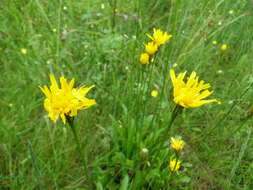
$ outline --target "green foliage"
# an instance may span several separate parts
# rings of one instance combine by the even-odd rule
[[[74,1],[61,0],[57,1],[39,0],[2,0],[0,4],[0,67],[1,71],[0,90],[1,95],[0,106],[0,189],[81,189],[114,190],[203,189],[234,189],[239,190],[252,189],[253,169],[252,161],[253,157],[252,151],[253,79],[252,2],[244,0],[214,1],[202,0],[163,0],[124,1],[110,0],[106,1],[96,0]],[[75,140],[68,125],[64,126],[59,120],[55,126],[49,119],[43,108],[43,96],[38,86],[49,83],[49,74],[53,74],[58,78],[62,75],[69,79],[76,78],[76,87],[96,84],[95,88],[87,96],[96,99],[98,105],[80,112],[75,120],[76,131],[80,139],[80,146],[86,158],[81,158],[76,148]],[[174,121],[171,128],[169,124],[173,115],[172,85],[169,76],[169,68],[174,68],[177,72],[196,71],[200,78],[211,83],[214,95],[222,104],[209,104],[199,108],[183,110]],[[152,33],[153,27],[162,29],[173,35],[172,39],[160,48],[152,63],[143,66],[139,62],[139,56],[144,50],[144,44],[149,41],[146,35]],[[170,148],[169,139],[178,135],[187,143],[180,155]],[[170,158],[179,157],[182,162],[180,170],[172,173],[169,168]],[[152,90],[158,90],[158,95],[155,99],[150,94]],[[224,51],[219,50],[222,44],[227,44],[228,49]],[[83,159],[87,160],[86,171],[83,165]],[[27,53],[23,54],[20,49],[26,49]],[[211,44],[215,39],[218,45]],[[228,12],[234,10],[233,15]]]

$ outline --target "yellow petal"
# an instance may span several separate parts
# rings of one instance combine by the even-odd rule
[[[44,93],[46,97],[50,98],[51,96],[51,94],[47,86],[45,85],[43,89],[40,85],[39,87],[43,93]]]
[[[55,91],[59,90],[59,88],[56,80],[54,76],[55,75],[50,75],[50,79],[51,83],[50,90],[53,92],[57,92]]]
[[[215,102],[219,103],[220,102],[215,99],[211,99],[209,100],[202,100],[195,102],[192,104],[191,103],[191,107],[199,107],[205,104],[206,104],[210,103]]]
[[[65,90],[69,90],[68,85],[66,79],[67,78],[64,78],[63,76],[61,77],[60,78],[61,89]]]
[[[209,96],[214,92],[212,91],[206,90],[204,91],[195,98],[199,100],[200,100],[205,98]]]
[[[154,39],[151,35],[147,34],[146,34],[151,40],[155,40]]]
[[[75,79],[74,78],[70,81],[69,86],[69,88],[72,89],[74,85]]]
[[[172,81],[174,87],[176,83],[176,78],[175,71],[172,69],[170,69],[170,77]]]
[[[186,87],[189,88],[195,83],[196,72],[192,72],[186,84]]]
[[[64,113],[63,113],[61,114],[60,115],[60,116],[64,124],[66,124],[66,117]]]

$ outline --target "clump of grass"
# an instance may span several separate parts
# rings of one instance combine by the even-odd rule
[[[250,1],[239,1],[232,4],[228,1],[191,0],[187,1],[157,1],[153,0],[135,1],[113,1],[103,2],[98,0],[78,1],[22,1],[3,1],[0,5],[0,50],[1,85],[0,166],[0,189],[171,189],[252,189],[252,141],[250,128],[252,124],[252,57],[251,27],[252,23],[252,6]],[[47,83],[49,74],[79,79],[75,87],[95,84],[96,88],[86,96],[96,99],[97,105],[77,115],[75,121],[75,131],[78,137],[79,151],[76,151],[76,139],[67,134],[70,128],[60,122],[52,123],[43,108],[43,97],[37,86]],[[178,72],[195,71],[200,78],[211,83],[215,98],[222,104],[210,104],[197,108],[186,108],[185,99],[175,98],[175,86],[171,81],[169,75],[172,68]],[[152,34],[153,28],[160,28],[173,36],[169,42],[157,47],[152,37],[148,43],[146,34]],[[144,51],[149,55],[149,64],[145,65],[140,64],[140,54]],[[84,155],[81,159],[80,152]]]

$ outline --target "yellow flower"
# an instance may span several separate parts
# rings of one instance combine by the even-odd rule
[[[21,51],[22,54],[27,54],[27,49],[22,48]]]
[[[175,149],[176,151],[180,151],[184,148],[184,144],[185,144],[183,140],[176,138],[171,137],[171,141],[170,142],[171,148]]]
[[[172,172],[177,171],[181,168],[180,167],[181,161],[177,159],[171,159],[170,162],[169,167],[170,165],[170,169]]]
[[[229,14],[233,15],[231,14],[234,14],[234,10],[230,10],[229,13]]]
[[[179,65],[176,63],[175,63],[171,66],[176,67]]]
[[[213,45],[217,45],[218,42],[215,40],[213,41],[212,42]]]
[[[151,92],[151,96],[153,97],[157,97],[158,93],[158,91],[154,90]]]
[[[55,78],[52,74],[50,77],[51,85],[49,89],[46,85],[43,87],[39,87],[46,97],[44,101],[44,107],[45,109],[48,113],[49,118],[55,123],[59,116],[60,116],[64,124],[66,123],[66,116],[68,116],[73,117],[77,115],[77,111],[85,109],[95,104],[96,104],[95,100],[86,98],[85,96],[93,86],[87,88],[83,87],[77,88],[73,88],[74,84],[74,79],[73,79],[68,83],[65,77],[60,77],[60,82],[61,86],[60,89]]]
[[[177,78],[173,69],[170,70],[170,75],[174,89],[173,88],[174,102],[179,105],[186,108],[191,107],[198,107],[204,105],[202,104],[207,104],[212,102],[216,102],[220,104],[220,102],[215,99],[205,100],[201,100],[207,97],[213,93],[213,91],[205,90],[203,90],[211,87],[209,83],[205,84],[203,80],[202,79],[199,83],[199,77],[196,76],[196,72],[192,72],[186,83],[183,80],[186,74],[186,72],[182,73],[180,73]]]
[[[157,29],[154,28],[153,31],[153,36],[152,36],[148,34],[147,35],[149,38],[153,40],[153,42],[154,42],[159,46],[166,43],[166,41],[171,40],[169,39],[173,36],[171,35],[166,34],[168,33],[161,31],[163,30]]]
[[[224,44],[221,46],[221,50],[224,51],[227,49],[227,46],[228,45]]]
[[[149,54],[145,53],[142,53],[140,57],[140,60],[141,64],[148,64],[149,62]]]
[[[151,55],[155,54],[156,53],[158,49],[158,45],[153,42],[149,42],[149,43],[145,45],[145,49],[148,54]]]

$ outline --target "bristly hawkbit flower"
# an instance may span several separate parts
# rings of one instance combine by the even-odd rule
[[[171,137],[170,144],[171,148],[172,148],[177,151],[179,151],[183,150],[185,143],[182,139],[176,138]]]
[[[173,67],[177,67],[178,65],[179,64],[175,63],[171,66]]]
[[[230,10],[229,13],[231,15],[235,14],[234,13],[234,10]]]
[[[213,91],[205,90],[203,89],[207,89],[211,87],[210,83],[205,84],[203,80],[199,81],[199,77],[196,76],[196,72],[192,72],[186,83],[183,81],[186,74],[186,72],[182,73],[180,73],[177,78],[173,69],[170,70],[170,75],[174,89],[173,88],[174,102],[177,104],[183,107],[187,108],[192,107],[192,108],[201,106],[212,102],[216,102],[220,104],[220,102],[215,99],[206,100],[202,100],[205,98],[209,96],[213,93]]]
[[[21,51],[21,53],[25,55],[26,53],[27,55],[27,49],[22,48],[20,51]]]
[[[158,45],[157,44],[153,42],[149,42],[148,44],[145,44],[145,49],[148,54],[151,55],[155,54],[158,50]]]
[[[140,60],[141,64],[148,64],[149,62],[149,54],[145,53],[142,53],[140,57]]]
[[[224,43],[221,47],[222,52],[223,51],[227,50],[227,45],[225,44]]]
[[[50,75],[50,76],[51,85],[49,89],[46,85],[42,87],[39,86],[39,87],[46,97],[44,101],[44,107],[45,109],[48,113],[48,117],[55,123],[59,116],[60,116],[64,124],[66,123],[66,116],[68,116],[73,117],[77,115],[77,111],[81,110],[86,109],[95,104],[96,104],[95,100],[86,98],[85,95],[95,86],[87,87],[73,88],[74,84],[74,79],[73,79],[68,83],[65,77],[60,77],[60,82],[61,86],[60,89],[54,76],[55,75]]]
[[[148,34],[147,35],[149,38],[153,40],[153,42],[154,42],[159,46],[164,44],[173,36],[168,34],[167,33],[162,31],[163,30],[157,29],[154,28],[153,30],[153,34],[152,36]]]
[[[217,45],[219,43],[215,40],[213,40],[212,43],[213,45]]]
[[[158,93],[158,91],[156,90],[152,90],[151,93],[152,98],[153,97],[157,97]]]
[[[169,167],[170,165],[170,169],[172,172],[177,171],[180,169],[181,161],[177,159],[171,159],[170,162]]]

